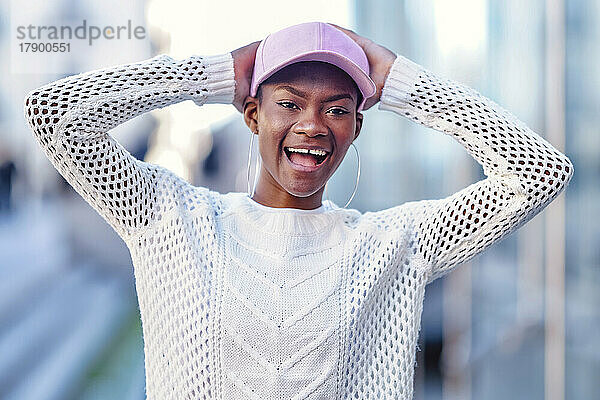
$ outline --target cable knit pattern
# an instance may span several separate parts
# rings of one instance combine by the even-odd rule
[[[35,137],[55,168],[125,241],[131,253],[143,327],[147,399],[412,399],[416,346],[426,285],[517,229],[547,206],[567,185],[574,171],[569,159],[500,106],[456,81],[442,79],[399,54],[385,83],[379,109],[391,111],[454,137],[483,167],[486,178],[444,199],[416,201],[374,212],[340,209],[328,200],[315,210],[269,208],[237,192],[224,194],[191,185],[165,168],[137,160],[107,133],[110,129],[140,114],[188,99],[198,104],[233,102],[235,83],[231,53],[175,60],[165,54],[140,62],[101,69],[67,77],[30,92],[25,99],[25,115]]]

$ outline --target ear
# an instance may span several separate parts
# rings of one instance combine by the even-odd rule
[[[357,139],[360,133],[362,127],[363,119],[363,114],[359,112],[357,112],[356,115],[356,124],[355,135],[353,141]]]
[[[256,97],[247,96],[244,102],[243,107],[243,115],[245,123],[249,127],[252,132],[256,132],[258,128],[258,109],[259,105],[258,102],[258,98]]]

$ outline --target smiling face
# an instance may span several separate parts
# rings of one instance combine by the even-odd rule
[[[247,98],[244,113],[245,122],[253,132],[258,131],[258,141],[262,164],[254,198],[258,202],[273,207],[283,207],[309,209],[320,206],[325,183],[331,177],[342,161],[350,145],[360,132],[363,116],[356,111],[360,98],[356,84],[344,71],[331,64],[313,61],[290,64],[260,84],[260,96]]]

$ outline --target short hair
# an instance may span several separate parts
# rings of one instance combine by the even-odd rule
[[[263,84],[270,83],[278,73],[275,73],[269,77],[259,85],[258,84],[256,97],[257,97],[259,105],[263,104],[262,103],[262,95],[263,97],[262,90]],[[357,110],[362,101],[363,96],[355,81],[343,70],[336,66],[341,72],[347,75],[350,79],[354,87],[357,94],[357,99],[356,108]]]

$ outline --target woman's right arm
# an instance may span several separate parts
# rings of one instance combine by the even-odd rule
[[[192,56],[179,61],[163,54],[143,61],[100,69],[67,77],[45,85],[28,93],[25,99],[24,113],[37,141],[53,165],[69,183],[109,224],[125,240],[151,224],[165,211],[165,200],[161,198],[161,185],[168,185],[171,179],[177,179],[175,175],[165,168],[138,160],[108,134],[109,130],[143,113],[186,100],[192,100],[198,105],[213,103],[233,104],[235,91],[234,66],[232,53],[209,56]]]

